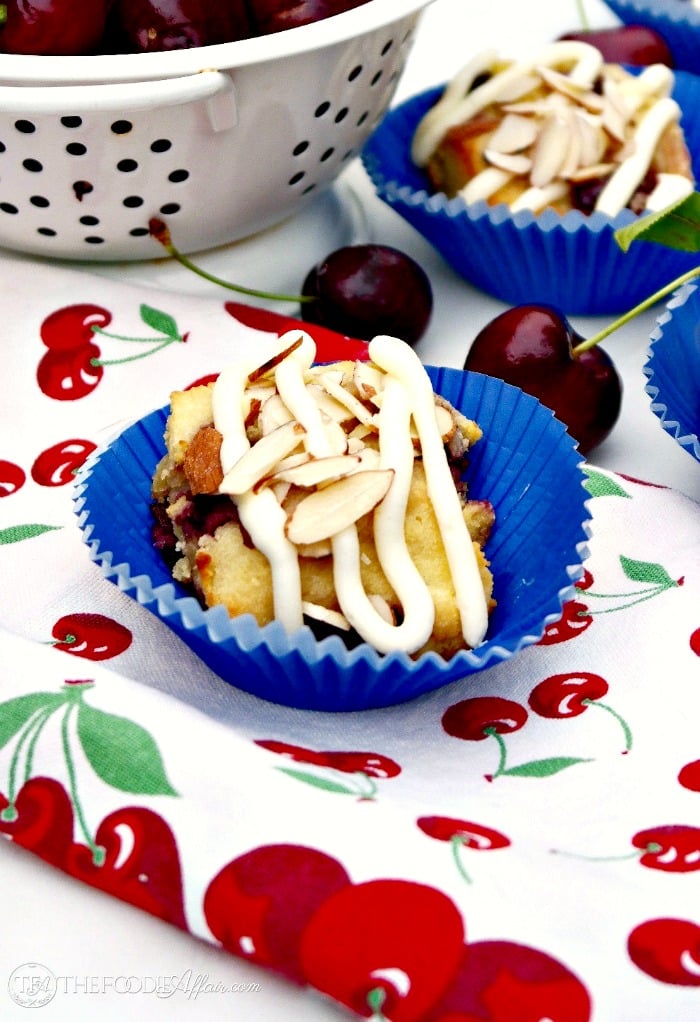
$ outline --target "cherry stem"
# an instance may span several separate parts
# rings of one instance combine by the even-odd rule
[[[572,350],[572,356],[576,357],[586,351],[591,349],[601,341],[641,313],[645,311],[682,285],[700,275],[700,267],[696,267],[680,276],[670,283],[657,291],[651,296],[617,319],[598,333],[576,345]]]
[[[149,223],[149,229],[151,236],[163,246],[170,256],[183,266],[203,279],[232,291],[253,297],[275,301],[292,302],[302,304],[317,300],[312,296],[296,295],[288,295],[281,293],[274,293],[247,287],[229,282],[211,274],[191,261],[188,257],[179,251],[173,243],[167,226],[157,218],[153,218]]]

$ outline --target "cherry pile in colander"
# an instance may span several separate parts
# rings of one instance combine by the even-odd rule
[[[0,51],[8,53],[60,56],[73,56],[103,53],[150,52],[204,46],[260,36],[315,22],[362,5],[369,0],[217,0],[216,4],[208,0],[88,0],[7,0],[0,8]]]

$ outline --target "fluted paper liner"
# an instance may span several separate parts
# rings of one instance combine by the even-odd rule
[[[683,448],[700,462],[700,290],[696,284],[685,284],[667,304],[665,312],[657,318],[656,327],[650,337],[650,344],[643,370],[647,382],[644,389],[651,399],[651,410],[660,420],[663,427]]]

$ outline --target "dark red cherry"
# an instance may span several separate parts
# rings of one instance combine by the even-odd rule
[[[95,52],[104,32],[107,13],[107,0],[92,0],[88,4],[83,0],[9,0],[0,7],[0,49],[7,53],[45,55],[81,55]]]
[[[562,34],[559,39],[586,42],[598,49],[606,62],[642,66],[661,62],[669,67],[674,67],[673,57],[666,41],[658,32],[646,26],[637,24],[627,24],[603,29],[583,29]]]
[[[598,345],[579,353],[574,350],[582,340],[564,316],[554,308],[546,305],[520,305],[505,311],[485,326],[476,337],[466,358],[463,368],[499,378],[536,397],[565,424],[583,454],[587,454],[608,436],[619,416],[622,396],[622,383],[613,362]]]
[[[116,0],[115,15],[121,37],[126,43],[126,48],[141,52],[172,50],[227,42],[249,37],[252,31],[244,0],[228,0],[222,3],[214,4],[199,0]]]
[[[258,34],[263,35],[319,21],[366,3],[368,0],[247,0],[252,19]]]
[[[301,304],[302,319],[359,339],[369,340],[380,333],[398,337],[413,346],[424,334],[432,315],[433,299],[431,284],[425,272],[411,257],[389,246],[377,244],[360,244],[338,248],[309,272],[302,287],[302,294],[317,300]]]

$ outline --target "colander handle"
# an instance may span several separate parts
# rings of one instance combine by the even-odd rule
[[[93,112],[125,112],[186,104],[208,100],[209,116],[214,131],[226,130],[237,123],[237,107],[233,81],[229,75],[214,69],[207,69],[193,74],[180,77],[136,82],[74,85],[30,86],[0,86],[0,113],[43,115]]]

